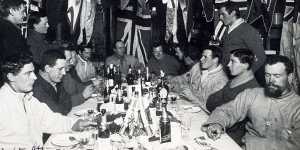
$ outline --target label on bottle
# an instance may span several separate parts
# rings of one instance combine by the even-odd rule
[[[166,88],[161,88],[159,92],[160,99],[161,98],[167,98],[168,94],[168,92]]]
[[[160,143],[172,142],[171,141],[171,129],[170,123],[169,119],[168,121],[163,121],[165,120],[161,119],[160,124]]]
[[[113,87],[114,85],[114,80],[113,79],[109,79],[108,81],[108,85],[109,87]]]

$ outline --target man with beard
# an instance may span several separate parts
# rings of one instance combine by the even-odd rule
[[[289,80],[293,71],[293,65],[287,57],[274,55],[267,58],[265,69],[265,74],[266,86],[263,88],[258,88],[248,89],[241,93],[232,101],[222,106],[215,109],[210,116],[206,123],[201,128],[206,132],[210,138],[215,139],[220,138],[221,134],[225,132],[225,128],[231,127],[237,122],[242,120],[246,117],[248,117],[250,121],[246,125],[247,132],[244,138],[247,150],[294,150],[300,150],[300,97],[292,90],[288,80]]]

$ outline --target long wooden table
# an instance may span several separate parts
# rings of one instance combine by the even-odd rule
[[[208,116],[205,112],[201,110],[197,112],[190,111],[193,105],[190,103],[182,99],[178,99],[175,108],[173,103],[168,105],[170,106],[169,111],[171,112],[176,116],[179,114],[187,117],[191,117],[191,128],[188,137],[182,138],[180,137],[181,135],[177,128],[173,130],[174,124],[172,124],[171,133],[171,142],[162,144],[158,141],[150,142],[144,139],[139,139],[139,141],[146,145],[146,148],[150,150],[157,150],[164,149],[162,150],[175,149],[174,147],[182,145],[187,145],[190,150],[214,150],[212,149],[219,150],[242,150],[242,148],[233,141],[227,134],[223,134],[220,139],[214,141],[208,138],[206,134],[201,131],[201,125],[207,120]],[[91,99],[78,106],[73,108],[69,114],[69,115],[74,117],[74,113],[82,110],[91,109],[96,109],[97,99]],[[111,150],[113,149],[108,139],[102,140],[104,139],[98,139],[93,146],[89,146],[89,149],[102,150]],[[45,145],[45,149],[70,149],[70,147],[63,147],[55,146],[51,141],[59,135],[52,135],[49,139]],[[193,138],[201,137],[197,139],[203,144],[197,144]],[[75,133],[65,133],[68,134],[83,134],[79,133],[73,132]]]

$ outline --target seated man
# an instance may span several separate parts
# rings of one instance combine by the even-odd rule
[[[243,49],[232,50],[231,53],[230,60],[228,65],[227,65],[230,71],[230,73],[233,77],[223,88],[215,93],[214,93],[208,97],[206,105],[208,111],[212,112],[216,107],[220,106],[229,102],[235,98],[238,94],[246,89],[251,88],[259,87],[259,85],[255,78],[254,74],[251,68],[255,60],[254,55],[251,50]],[[246,119],[242,121],[227,129],[226,131],[229,136],[236,141],[239,145],[243,145],[242,138],[244,136],[245,132],[245,125],[248,119]]]
[[[79,50],[77,55],[75,68],[79,78],[80,78],[82,82],[86,82],[90,80],[94,77],[96,76],[96,69],[94,65],[91,61],[92,48],[90,47],[81,47]]]
[[[165,53],[163,49],[162,45],[154,45],[153,50],[153,57],[151,57],[148,63],[150,73],[154,74],[155,76],[159,76],[160,74],[160,70],[164,71],[165,72],[167,76],[174,76],[178,75],[180,71],[181,65],[176,58]]]
[[[203,50],[202,55],[200,62],[195,64],[190,71],[180,76],[175,77],[170,80],[171,87],[174,91],[179,93],[186,98],[191,101],[200,105],[204,109],[205,109],[207,98],[212,94],[224,87],[228,80],[226,74],[223,70],[221,63],[222,57],[222,51],[217,47],[213,46],[209,46]]]
[[[58,113],[53,113],[46,104],[42,103],[33,96],[32,93],[33,85],[36,79],[34,72],[33,60],[29,55],[18,54],[8,57],[0,67],[1,77],[4,83],[1,83],[0,94],[1,103],[0,108],[0,147],[4,149],[36,149],[32,146],[42,146],[42,133],[50,133],[69,132],[73,130],[78,131],[82,130],[84,126],[88,126],[91,122],[69,118]]]
[[[40,101],[45,103],[49,106],[52,111],[62,113],[60,114],[66,115],[71,109],[74,104],[79,104],[84,102],[88,98],[92,95],[93,91],[91,88],[88,88],[81,93],[76,93],[76,95],[70,95],[65,89],[62,83],[62,79],[66,73],[66,59],[63,53],[63,50],[57,50],[51,50],[47,51],[43,54],[41,64],[41,68],[37,76],[37,80],[34,85],[33,92],[34,96],[40,100]]]
[[[41,60],[42,55],[46,50],[54,48],[58,48],[59,46],[55,44],[50,44],[50,43],[46,41],[45,36],[47,32],[48,26],[49,28],[47,16],[44,16],[46,15],[39,13],[35,12],[30,14],[28,22],[28,32],[27,43],[30,47],[30,51],[32,52],[34,61],[35,63],[39,64]]]
[[[73,49],[68,49],[68,48],[64,50],[64,52],[66,59],[66,73],[63,78],[62,81],[62,83],[66,92],[70,95],[77,95],[80,97],[81,93],[87,93],[87,94],[84,95],[89,95],[88,93],[90,93],[90,95],[94,92],[93,91],[92,81],[83,82],[80,78],[75,68],[75,67],[78,62],[78,58],[75,50]],[[72,101],[72,105],[75,106],[76,106],[82,103],[82,101]]]
[[[276,55],[272,55],[267,58],[265,68],[265,76],[266,84],[264,88],[259,88],[247,89],[237,95],[235,99],[215,109],[210,116],[207,121],[202,127],[202,130],[206,131],[209,137],[215,139],[219,138],[226,128],[233,126],[237,122],[242,120],[248,117],[250,121],[248,121],[246,127],[247,131],[245,137],[245,145],[247,150],[300,150],[300,112],[299,114],[300,106],[300,98],[292,89],[288,81],[293,72],[293,64],[287,57]]]
[[[120,70],[123,75],[126,75],[128,72],[129,66],[133,67],[131,68],[140,68],[142,66],[134,56],[132,56],[125,54],[126,52],[125,45],[122,40],[118,40],[117,42],[116,40],[115,46],[113,50],[114,50],[114,54],[106,59],[106,65],[115,64],[113,65],[120,66]]]

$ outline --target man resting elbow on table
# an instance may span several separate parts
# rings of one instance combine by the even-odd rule
[[[231,127],[231,126],[247,117],[250,118],[246,125],[245,145],[247,150],[300,150],[300,97],[292,89],[289,81],[292,77],[293,69],[293,64],[287,57],[275,55],[267,57],[265,68],[265,76],[266,84],[264,88],[259,88],[247,89],[239,94],[237,96],[234,100],[219,107],[214,110],[202,128],[208,135],[211,139],[216,139],[220,138],[221,134],[225,132],[225,128]]]
[[[31,149],[43,145],[42,138],[42,133],[55,133],[75,131],[81,131],[84,127],[95,124],[94,123],[82,120],[78,120],[61,115],[50,110],[48,106],[44,103],[42,103],[33,96],[32,91],[34,82],[37,78],[34,72],[33,60],[31,56],[24,54],[17,54],[10,57],[6,58],[0,67],[1,79],[0,97],[1,101],[0,110],[0,147],[5,149],[22,148]]]
[[[201,60],[193,66],[190,71],[180,76],[175,77],[169,80],[171,89],[178,93],[185,98],[193,102],[194,103],[199,104],[202,108],[206,110],[206,101],[209,96],[224,87],[228,80],[227,76],[223,69],[222,63],[222,51],[218,47],[212,46],[203,49]]]
[[[53,49],[47,51],[43,54],[41,62],[39,71],[37,75],[37,80],[34,84],[33,89],[33,94],[36,98],[42,102],[46,103],[51,110],[55,112],[62,113],[60,114],[67,115],[71,111],[72,107],[82,103],[91,96],[94,91],[92,85],[86,87],[82,92],[72,95],[67,92],[62,82],[63,77],[66,75],[66,70],[68,66],[66,57],[64,55],[64,49]]]

